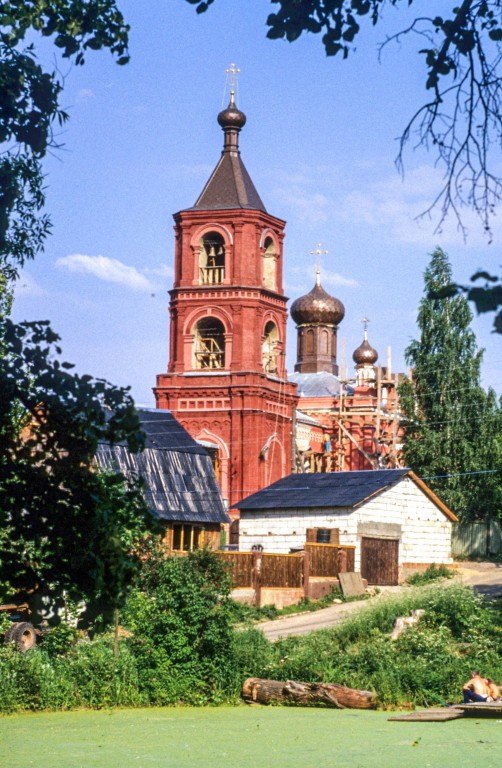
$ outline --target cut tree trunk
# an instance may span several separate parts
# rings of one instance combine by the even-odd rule
[[[371,709],[376,707],[376,695],[368,691],[353,689],[336,684],[322,683],[310,683],[291,681],[280,681],[255,678],[248,678],[244,683],[242,689],[242,696],[246,701],[263,704],[274,702],[307,706],[325,705],[337,708]]]

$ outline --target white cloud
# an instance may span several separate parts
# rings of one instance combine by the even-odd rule
[[[136,291],[147,292],[155,290],[156,286],[134,267],[125,264],[119,260],[100,255],[94,256],[79,254],[73,254],[57,259],[56,266],[67,269],[71,272],[76,273],[92,275],[103,281],[119,284]]]
[[[150,274],[158,276],[162,278],[174,278],[174,271],[172,266],[164,264],[159,267],[153,268],[145,268],[145,274]]]
[[[328,218],[328,210],[329,201],[326,196],[316,191],[310,191],[303,188],[299,185],[293,185],[286,188],[277,188],[273,190],[271,195],[274,199],[274,203],[278,208],[285,207],[289,208],[294,218],[311,223],[325,222]]]
[[[312,264],[302,267],[292,267],[289,271],[289,276],[294,279],[291,281],[286,280],[284,286],[286,291],[291,293],[295,296],[302,294],[313,288],[315,283],[315,266],[313,261]],[[321,265],[321,283],[325,290],[327,286],[359,287],[359,283],[354,279],[348,278],[333,271],[323,269]],[[306,285],[310,286],[306,291]]]
[[[43,296],[45,292],[28,272],[22,272],[14,287],[14,299],[39,296]]]
[[[321,283],[324,285],[332,285],[350,287],[358,287],[359,285],[358,281],[354,279],[345,277],[336,272],[326,270],[321,267]]]
[[[369,184],[363,189],[353,189],[343,196],[334,214],[342,221],[358,222],[372,228],[385,231],[389,239],[410,245],[422,245],[427,248],[431,247],[431,243],[448,247],[464,245],[464,235],[453,212],[447,218],[439,228],[440,208],[425,214],[440,190],[444,181],[440,170],[430,166],[420,166],[405,174],[404,179],[396,173]],[[467,241],[470,246],[486,246],[488,240],[483,230],[481,222],[472,209],[464,208],[459,210],[463,226],[467,232]],[[502,219],[492,218],[493,237],[498,240],[502,235]]]

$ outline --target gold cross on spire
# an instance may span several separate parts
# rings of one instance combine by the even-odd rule
[[[329,251],[321,249],[321,243],[318,243],[316,249],[310,252],[311,255],[317,255],[316,272],[316,282],[317,286],[320,286],[320,259],[321,255],[327,255]]]
[[[366,340],[367,336],[367,330],[368,324],[370,321],[366,316],[360,321],[363,323],[364,333],[364,337]]]
[[[236,67],[234,63],[231,63],[228,69],[225,70],[227,75],[230,88],[230,105],[235,106],[235,94],[236,76],[240,73],[240,69]]]

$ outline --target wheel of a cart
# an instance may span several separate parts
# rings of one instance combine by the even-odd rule
[[[7,643],[13,640],[13,633],[15,629],[18,625],[18,622],[13,622],[8,628],[4,634],[4,642]]]
[[[28,622],[20,622],[13,625],[12,631],[10,639],[15,643],[19,651],[26,652],[36,645],[36,631],[32,624]]]

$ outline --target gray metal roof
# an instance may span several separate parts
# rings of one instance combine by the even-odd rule
[[[163,520],[196,523],[226,523],[231,522],[225,510],[210,457],[205,449],[194,440],[169,411],[138,409],[142,429],[146,436],[144,451],[133,455],[124,444],[111,446],[106,444],[99,444],[96,460],[99,468],[122,472],[126,477],[139,476],[145,480],[145,497],[153,513]]]
[[[251,495],[234,505],[241,510],[252,509],[277,509],[327,507],[353,507],[398,481],[409,473],[409,469],[354,471],[326,473],[306,473],[292,474]]]
[[[223,152],[219,162],[205,186],[201,194],[193,207],[194,210],[246,209],[260,210],[266,213],[266,209],[238,153]]]
[[[288,380],[298,385],[298,395],[301,397],[321,397],[338,396],[340,392],[340,381],[338,377],[333,374],[325,371],[314,373],[296,373],[288,374]],[[352,394],[352,388],[348,387],[349,394]]]
[[[298,409],[296,412],[296,418],[298,423],[306,424],[312,426],[320,427],[324,430],[327,429],[325,425],[317,419],[314,418]]]

